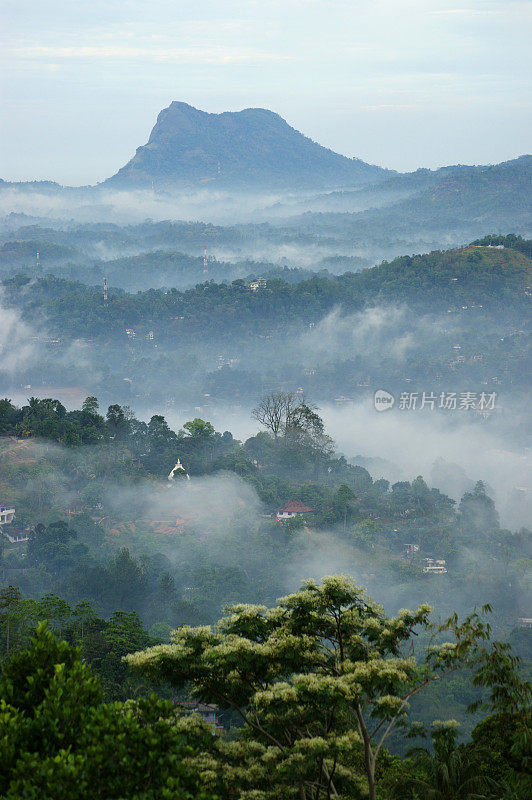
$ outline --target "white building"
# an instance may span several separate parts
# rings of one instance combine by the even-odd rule
[[[305,505],[298,500],[290,501],[276,511],[275,515],[278,521],[284,521],[295,518],[297,516],[301,516],[305,514],[313,512],[315,509],[309,507]]]
[[[259,277],[253,281],[249,284],[249,288],[250,288],[252,292],[257,292],[262,289],[266,288],[267,282],[264,277]]]
[[[446,565],[446,561],[442,559],[424,558],[423,561],[423,573],[428,574],[443,574],[447,573]]]
[[[186,471],[181,463],[179,457],[176,464],[173,468],[168,476],[167,480],[170,482],[174,481],[176,476],[179,478],[185,478],[190,481],[190,476]]]
[[[15,514],[15,509],[6,507],[0,505],[0,525],[8,524],[12,522],[14,518]]]

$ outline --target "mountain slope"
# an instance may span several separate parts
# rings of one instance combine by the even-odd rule
[[[436,170],[420,169],[412,173],[394,174],[376,184],[350,190],[337,190],[306,199],[305,203],[308,211],[351,213],[379,208],[413,198],[435,201],[444,208],[448,206],[456,210],[456,200],[461,205],[466,205],[468,215],[486,207],[490,208],[492,201],[504,202],[504,209],[530,205],[532,182],[532,155],[524,155],[519,158],[493,165],[466,166],[462,165],[446,166]]]
[[[440,313],[453,324],[454,317],[448,317],[449,309],[468,320],[473,313],[481,335],[486,335],[486,314],[505,312],[524,321],[529,314],[531,301],[532,259],[527,254],[532,242],[517,239],[513,235],[484,239],[504,243],[503,249],[476,244],[456,249],[415,256],[403,256],[358,273],[348,273],[338,276],[315,276],[293,285],[274,279],[258,292],[253,292],[242,280],[229,284],[207,282],[186,290],[151,289],[133,294],[111,288],[108,307],[103,306],[100,286],[89,286],[54,276],[34,277],[18,275],[3,282],[5,298],[25,310],[30,321],[39,309],[55,334],[64,337],[124,335],[124,330],[130,326],[156,330],[158,336],[181,344],[188,337],[215,335],[232,330],[240,335],[246,333],[256,338],[258,330],[285,330],[299,318],[307,329],[309,320],[317,321],[337,307],[349,312],[375,306],[388,308],[398,305]]]
[[[243,188],[286,187],[319,187],[362,184],[376,181],[391,174],[385,170],[356,159],[349,159],[319,145],[292,128],[278,115],[266,109],[246,109],[242,111],[213,114],[196,109],[186,103],[174,102],[160,113],[147,144],[138,148],[134,157],[112,177],[104,185],[127,188],[151,186],[152,180],[157,189],[188,183],[193,184],[215,182],[221,186],[236,185]]]
[[[387,236],[410,236],[415,243],[417,235],[440,237],[447,234],[452,239],[463,239],[486,235],[494,230],[509,229],[528,235],[532,232],[532,156],[527,155],[511,161],[492,166],[447,168],[422,178],[409,196],[401,198],[401,194],[408,186],[409,176],[399,176],[376,187],[375,193],[386,193],[388,204],[380,203],[375,199],[375,207],[353,213],[338,212],[308,213],[283,222],[299,230],[328,235],[338,235],[346,238],[380,236],[385,232]],[[393,202],[395,190],[401,199]],[[345,192],[348,202],[354,195]]]

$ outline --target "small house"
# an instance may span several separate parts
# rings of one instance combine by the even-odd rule
[[[446,561],[442,559],[426,558],[423,561],[423,573],[428,574],[443,574],[447,573],[446,565]]]
[[[304,515],[308,513],[312,513],[315,509],[309,507],[297,500],[293,501],[290,501],[276,511],[275,515],[278,521],[282,521],[292,519],[298,516]]]
[[[0,505],[0,525],[8,524],[12,522],[14,518],[15,514],[15,509]]]

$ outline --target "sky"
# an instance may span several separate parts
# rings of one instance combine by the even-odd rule
[[[191,3],[173,0],[0,0],[0,177],[7,180],[48,179],[71,185],[95,184],[117,171],[147,139],[159,111],[177,99],[212,113],[262,106],[276,111],[297,129],[332,150],[401,171],[452,164],[498,163],[532,151],[532,0],[197,0]]]

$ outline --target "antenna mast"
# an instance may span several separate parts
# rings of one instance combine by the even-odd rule
[[[208,272],[207,252],[207,246],[205,243],[204,247],[204,251],[203,268],[203,272],[206,273]]]
[[[40,255],[38,250],[36,253],[36,268],[39,269],[40,267]]]
[[[108,304],[108,296],[107,283],[107,279],[105,276],[103,279],[103,298],[105,307],[107,308]]]

